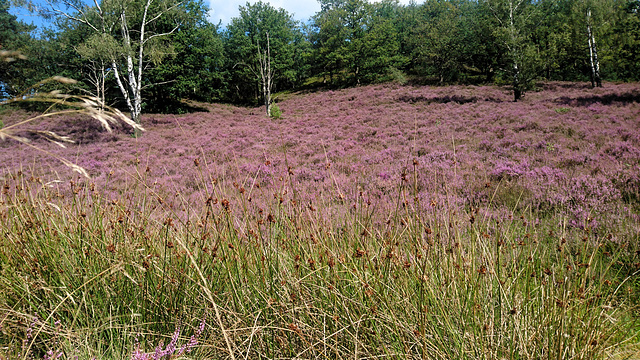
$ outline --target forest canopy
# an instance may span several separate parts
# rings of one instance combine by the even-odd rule
[[[53,19],[54,26],[41,31],[37,37],[31,35],[33,28],[22,23],[9,13],[10,0],[0,0],[0,50],[20,52],[27,59],[0,64],[2,98],[17,96],[37,82],[55,75],[64,76],[79,81],[70,91],[96,96],[106,104],[129,110],[133,119],[139,121],[141,112],[176,112],[185,110],[184,100],[254,105],[271,103],[271,93],[319,87],[347,87],[387,81],[440,84],[461,83],[493,83],[511,86],[516,101],[532,89],[537,81],[589,81],[595,87],[606,81],[640,81],[640,0],[432,0],[404,5],[395,0],[372,2],[364,0],[319,0],[322,9],[305,22],[297,21],[286,9],[276,8],[266,2],[246,3],[225,29],[208,21],[208,6],[201,0],[105,0],[94,2],[75,0],[46,0],[47,6],[40,8],[40,15]]]

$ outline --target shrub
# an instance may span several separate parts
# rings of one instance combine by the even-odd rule
[[[282,113],[277,103],[273,103],[270,108],[269,110],[270,114],[270,117],[274,119],[278,119],[281,117]]]

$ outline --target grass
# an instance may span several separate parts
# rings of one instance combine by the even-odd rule
[[[629,164],[616,183],[605,181],[619,163],[636,164],[634,135],[615,128],[599,138],[603,160],[581,158],[568,151],[585,147],[581,127],[591,116],[616,111],[615,121],[623,124],[634,103],[614,108],[574,105],[571,97],[561,102],[572,110],[559,112],[555,101],[547,106],[551,116],[577,116],[569,134],[552,119],[516,120],[539,115],[540,110],[524,114],[509,102],[498,129],[487,133],[503,133],[493,142],[475,132],[484,126],[476,107],[493,106],[500,92],[480,103],[473,93],[464,98],[415,94],[410,98],[388,96],[389,88],[361,88],[387,108],[442,109],[476,121],[472,135],[454,138],[444,131],[461,132],[459,124],[446,117],[409,122],[409,131],[420,126],[433,143],[416,146],[416,137],[399,138],[407,129],[394,118],[390,128],[371,115],[382,111],[347,91],[322,93],[313,99],[337,98],[318,103],[293,96],[285,105],[281,120],[250,118],[261,126],[290,128],[287,109],[299,109],[295,103],[317,103],[319,108],[344,106],[350,112],[371,105],[370,114],[356,114],[351,124],[344,119],[346,141],[326,136],[321,144],[293,130],[274,147],[264,135],[256,146],[246,140],[243,151],[228,157],[209,155],[209,149],[192,154],[179,146],[163,155],[151,149],[123,159],[126,175],[108,172],[92,178],[56,177],[35,165],[6,169],[0,187],[0,359],[52,358],[77,359],[225,359],[328,358],[491,359],[635,359],[640,349],[639,313],[640,269],[636,192]],[[106,140],[92,153],[107,159],[111,142],[124,149],[155,136],[151,131],[140,139]],[[200,126],[206,121],[184,117],[169,134],[189,138],[191,122]],[[250,117],[249,110],[225,107],[221,118]],[[179,181],[157,185],[159,168],[169,176],[184,175]],[[367,142],[380,154],[348,152]],[[240,133],[253,134],[244,122],[227,120]],[[379,136],[391,136],[375,142],[376,133],[360,127],[373,121]],[[496,160],[494,171],[477,171],[477,165]],[[606,143],[613,133],[626,138],[623,143]],[[161,164],[175,161],[171,153],[186,154],[179,164]],[[171,123],[154,116],[158,126],[169,128]],[[218,126],[220,140],[226,130]],[[250,153],[258,147],[261,157]]]
[[[269,210],[236,216],[229,210],[246,202],[239,191],[219,185],[212,189],[212,197],[182,210],[190,214],[186,222],[154,216],[149,205],[168,195],[148,192],[144,182],[120,200],[105,200],[89,181],[51,186],[20,174],[7,182],[0,198],[3,208],[1,260],[2,350],[5,358],[45,357],[48,352],[63,353],[66,358],[121,358],[133,353],[135,338],[148,352],[174,332],[176,321],[184,325],[186,335],[193,335],[200,319],[207,317],[207,325],[193,358],[365,358],[382,355],[397,358],[467,359],[522,358],[601,358],[637,347],[638,252],[637,243],[608,241],[607,235],[536,221],[535,211],[493,213],[481,207],[459,214],[435,204],[421,211],[410,201],[398,205],[383,228],[370,227],[375,206],[361,199],[356,205],[346,204],[348,218],[324,219],[321,204],[337,200],[323,198],[317,206],[304,206],[272,198]]]

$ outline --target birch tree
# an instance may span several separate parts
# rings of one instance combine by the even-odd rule
[[[535,69],[536,63],[534,59],[536,52],[529,40],[529,31],[536,25],[531,22],[536,9],[534,4],[529,0],[488,0],[485,1],[496,20],[498,25],[496,31],[507,52],[506,57],[508,61],[505,72],[509,74],[514,94],[514,101],[520,100],[524,94],[529,88],[535,76]]]
[[[94,58],[96,64],[100,64],[97,70],[98,76],[106,76],[106,71],[111,71],[134,122],[140,123],[142,111],[145,72],[154,62],[158,63],[168,53],[163,48],[162,40],[180,28],[180,7],[182,2],[175,0],[93,0],[93,6],[89,6],[81,0],[47,0],[48,7],[42,12],[46,16],[55,16],[62,17],[88,27],[93,32],[80,51],[83,55]],[[97,84],[98,88],[103,85]],[[162,19],[163,24],[159,24]]]
[[[267,3],[259,1],[239,8],[240,16],[232,19],[224,34],[225,40],[224,45],[229,74],[228,81],[232,85],[229,95],[231,101],[246,103],[264,103],[268,109],[270,100],[268,95],[273,91],[291,87],[295,83],[298,69],[294,68],[295,49],[296,45],[294,41],[299,31],[298,24],[289,13],[282,9],[277,9]]]
[[[258,41],[258,57],[260,77],[262,88],[266,114],[267,116],[271,116],[271,92],[273,84],[273,73],[271,65],[270,43],[269,32],[266,32],[266,49],[261,48]]]
[[[110,63],[111,59],[115,58],[114,49],[118,48],[113,38],[107,37],[106,34],[98,34],[98,36],[92,36],[85,42],[76,47],[76,52],[86,61],[82,68],[84,78],[93,88],[91,95],[95,96],[99,101],[99,107],[104,108],[106,101],[106,89],[107,77],[113,72]]]
[[[586,13],[586,26],[588,43],[590,60],[591,76],[591,81],[592,87],[602,87],[602,83],[600,73],[600,64],[598,59],[598,55],[595,36],[592,26],[592,21],[591,8],[587,6]]]
[[[581,28],[580,33],[584,40],[580,42],[586,49],[586,54],[588,54],[588,61],[590,76],[592,87],[602,87],[600,45],[604,35],[612,33],[611,25],[610,21],[614,21],[616,11],[619,6],[618,2],[614,0],[577,0],[574,4],[574,11],[577,22]],[[611,42],[611,36],[609,36],[609,42]]]

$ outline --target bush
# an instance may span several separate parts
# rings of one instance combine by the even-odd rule
[[[269,113],[270,117],[274,119],[278,119],[281,117],[282,113],[279,107],[276,103],[274,103],[270,106]]]

